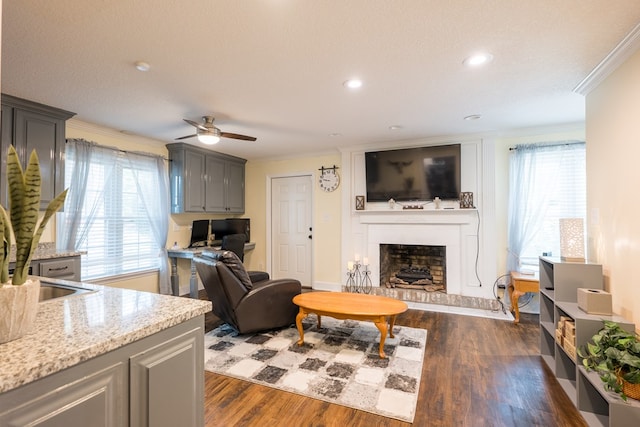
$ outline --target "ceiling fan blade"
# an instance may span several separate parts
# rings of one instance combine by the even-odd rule
[[[220,136],[223,137],[241,140],[250,141],[256,141],[257,138],[249,136],[238,134],[225,132],[221,132]]]
[[[183,119],[184,121],[197,128],[204,131],[205,131],[209,130],[203,125],[194,121],[187,119]]]
[[[175,140],[181,140],[190,138],[195,137],[198,135],[196,134],[192,134],[194,135],[182,136],[184,137],[175,138]]]

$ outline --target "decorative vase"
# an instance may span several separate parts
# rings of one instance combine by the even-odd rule
[[[10,283],[2,285],[0,285],[0,344],[8,342],[19,338],[31,332],[34,325],[38,309],[40,289],[40,281],[35,279],[29,278],[24,284],[15,286]]]

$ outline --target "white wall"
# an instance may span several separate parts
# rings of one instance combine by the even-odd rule
[[[640,331],[640,222],[639,218],[640,204],[638,185],[640,181],[640,168],[637,163],[640,158],[640,50],[636,52],[586,96],[588,222],[589,250],[594,261],[603,264],[605,279],[605,287],[612,295],[613,311],[633,321]]]

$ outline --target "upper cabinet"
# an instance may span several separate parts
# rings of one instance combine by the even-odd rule
[[[240,214],[244,213],[245,205],[244,201],[245,187],[245,166],[246,160],[236,157],[198,148],[184,143],[173,143],[166,145],[169,153],[170,165],[171,206],[171,213],[187,213],[185,212]]]
[[[39,159],[42,180],[41,201],[40,209],[44,210],[50,201],[58,194],[64,190],[64,160],[65,138],[65,122],[76,114],[71,112],[25,100],[8,95],[2,94],[1,101],[1,151],[0,174],[0,202],[8,209],[8,201],[6,175],[6,164],[7,152],[10,145],[14,145],[24,169],[31,152],[35,149]]]

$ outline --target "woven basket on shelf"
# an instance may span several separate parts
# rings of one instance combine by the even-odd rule
[[[622,389],[624,394],[629,397],[638,400],[640,400],[640,384],[634,384],[627,381],[619,377],[618,377],[620,382],[622,383]]]

